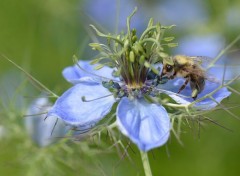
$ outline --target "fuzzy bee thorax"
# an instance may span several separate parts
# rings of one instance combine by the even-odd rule
[[[193,65],[193,61],[186,56],[182,55],[176,55],[176,57],[175,55],[173,59],[175,66],[176,66],[183,67],[181,66]]]

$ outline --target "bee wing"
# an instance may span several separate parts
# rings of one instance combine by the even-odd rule
[[[205,77],[203,78],[211,82],[217,83],[221,83],[222,82],[213,75],[208,73],[203,69],[201,68],[197,68],[191,67],[193,68],[182,69],[185,71],[192,74],[197,75],[201,77]]]
[[[217,78],[211,74],[207,74],[206,76],[205,74],[205,79],[211,82],[221,84],[221,81]]]
[[[202,65],[200,66],[206,67],[213,59],[211,57],[203,56],[190,56],[192,57],[188,57],[190,58],[197,64]]]

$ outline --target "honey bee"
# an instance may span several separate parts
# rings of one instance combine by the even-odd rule
[[[198,94],[202,92],[205,86],[205,80],[207,79],[205,71],[202,67],[201,65],[204,58],[205,57],[193,57],[181,55],[177,55],[169,59],[171,59],[173,63],[174,64],[164,63],[163,62],[163,67],[162,72],[160,76],[160,78],[161,78],[167,75],[168,79],[173,79],[177,77],[181,77],[185,78],[185,82],[184,83],[180,88],[178,92],[179,94],[186,87],[189,82],[190,82],[190,86],[192,91],[191,97],[195,100],[197,98]]]

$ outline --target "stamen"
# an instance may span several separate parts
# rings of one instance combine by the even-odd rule
[[[57,118],[54,124],[54,126],[51,132],[51,137],[53,133],[56,126],[58,122],[59,118]]]
[[[47,113],[46,116],[44,119],[44,121],[49,117]]]
[[[181,94],[175,93],[171,91],[169,91],[162,89],[154,87],[154,89],[160,92],[161,93],[171,94],[174,95],[184,98],[193,98],[190,96],[186,96]]]
[[[113,94],[108,94],[110,95],[103,96],[98,98],[87,100],[85,96],[83,96],[81,97],[83,102],[89,102],[97,100],[111,96],[113,96]]]
[[[42,113],[32,114],[28,114],[22,116],[24,117],[30,117],[42,115],[47,114],[47,112],[43,112]]]

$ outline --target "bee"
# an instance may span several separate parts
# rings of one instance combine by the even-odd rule
[[[170,58],[172,62],[172,64],[167,63],[163,63],[162,74],[161,72],[160,78],[161,78],[167,75],[168,79],[173,79],[177,77],[181,77],[185,78],[185,82],[184,83],[180,88],[178,92],[179,93],[183,90],[184,90],[188,83],[190,82],[190,86],[192,91],[191,97],[195,100],[197,98],[198,94],[202,92],[204,89],[205,85],[206,75],[205,71],[202,67],[201,65],[204,58],[204,57],[199,56],[197,57],[193,57],[181,55],[177,55],[175,56]]]

